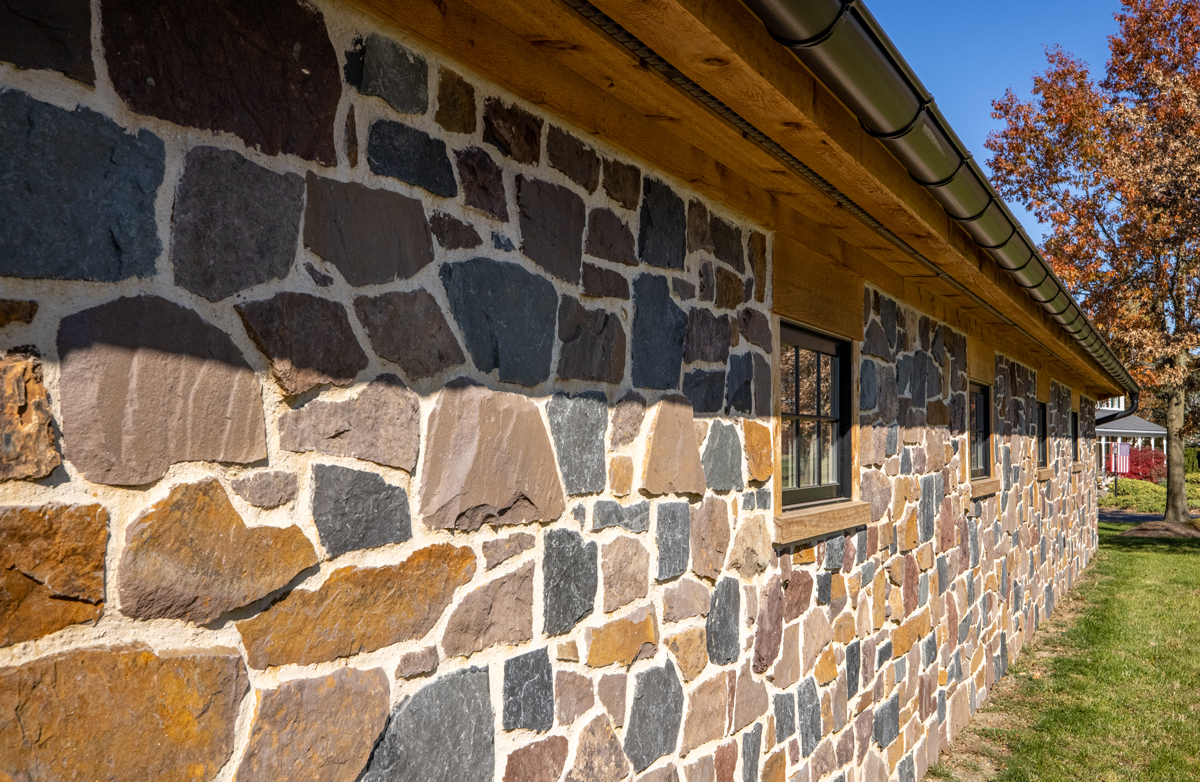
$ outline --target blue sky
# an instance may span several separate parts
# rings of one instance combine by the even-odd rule
[[[935,98],[944,115],[984,169],[989,155],[983,144],[988,132],[1001,124],[991,118],[991,101],[1000,97],[1009,86],[1025,99],[1029,96],[1033,75],[1045,70],[1044,46],[1058,44],[1090,63],[1093,73],[1101,73],[1108,58],[1108,36],[1117,30],[1113,15],[1120,7],[1120,0],[966,0],[865,0],[870,9]],[[1035,219],[1014,202],[1010,206],[1036,241],[1043,233]]]

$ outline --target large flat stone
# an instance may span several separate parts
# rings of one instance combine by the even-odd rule
[[[617,610],[635,601],[646,597],[648,589],[649,554],[643,545],[632,537],[623,536],[603,545],[602,568],[604,588],[603,610],[607,613]]]
[[[640,214],[638,253],[642,262],[654,266],[673,269],[683,269],[686,250],[686,218],[684,202],[666,183],[647,177],[643,182],[643,197]]]
[[[231,487],[238,496],[253,506],[268,509],[288,503],[295,499],[298,491],[298,481],[295,473],[279,470],[268,470],[256,472],[231,481]]]
[[[690,508],[687,503],[677,502],[658,503],[656,515],[656,540],[659,554],[657,573],[657,580],[666,581],[681,575],[687,570],[690,552]]]
[[[643,771],[660,757],[673,753],[676,747],[683,713],[684,697],[682,686],[672,663],[668,660],[663,667],[650,669],[638,674],[634,698],[625,732],[624,750],[638,773]]]
[[[368,364],[368,360],[352,331],[345,308],[341,303],[303,293],[282,292],[269,299],[236,304],[235,308],[256,346],[269,358],[272,373],[287,395],[297,395],[323,384],[349,385]]]
[[[730,356],[726,376],[726,413],[732,415],[736,413],[751,415],[753,408],[754,356],[748,352]]]
[[[599,208],[591,211],[588,218],[587,235],[585,252],[590,255],[614,263],[630,266],[636,266],[638,262],[634,247],[634,237],[627,224],[610,209]]]
[[[276,173],[251,162],[235,152],[209,147],[195,147],[187,153],[183,177],[176,191],[171,252],[175,284],[209,300],[218,301],[247,288],[288,276],[294,260],[304,197],[304,180],[294,173]]]
[[[99,24],[109,76],[117,93],[134,112],[159,118],[182,126],[232,133],[267,155],[291,154],[330,166],[336,165],[334,122],[342,90],[337,58],[320,10],[292,0],[274,0],[251,4],[222,0],[216,5],[198,0],[176,0],[166,5],[141,3],[136,0],[105,0],[101,3]]]
[[[355,311],[375,352],[382,358],[398,365],[410,381],[424,380],[463,365],[466,358],[441,309],[431,294],[424,290],[420,289],[410,292],[387,292],[375,297],[360,296],[355,299]]]
[[[762,749],[761,742],[763,729],[763,725],[759,723],[742,735],[742,776],[743,782],[756,782],[759,776],[758,771],[759,761]]]
[[[91,9],[88,0],[68,0],[47,4],[26,0],[22,2],[9,2],[0,7],[0,59],[11,63],[21,69],[56,70],[77,81],[90,85],[94,84],[95,74],[91,49]]]
[[[330,557],[337,557],[349,552],[404,542],[412,538],[411,519],[407,494],[403,487],[389,484],[378,474],[335,465],[313,464],[313,519],[319,533],[321,542]]]
[[[494,714],[490,699],[488,668],[471,667],[448,674],[427,685],[394,707],[383,736],[375,748],[365,772],[360,778],[364,782],[391,782],[395,780],[421,780],[425,782],[493,782],[495,762],[495,739]]]
[[[740,336],[744,337],[748,342],[761,348],[768,354],[772,352],[774,340],[768,316],[760,310],[747,307],[739,311],[737,319]]]
[[[690,548],[692,555],[692,569],[695,574],[708,580],[715,581],[723,569],[731,535],[728,503],[724,500],[710,495],[698,506],[692,507],[690,522]]]
[[[428,529],[476,530],[484,523],[502,525],[555,520],[565,512],[566,506],[551,444],[540,414],[532,401],[520,395],[494,392],[478,386],[458,384],[443,389],[431,413],[427,430],[426,453],[463,455],[457,459],[430,459],[422,472],[419,491],[423,520]]]
[[[666,396],[659,402],[650,429],[642,467],[642,487],[651,494],[704,494],[706,484],[694,427],[691,404],[684,396]]]
[[[156,652],[141,644],[62,651],[16,667],[0,668],[0,756],[4,772],[16,780],[86,782],[100,779],[128,782],[151,779],[213,779],[228,760],[236,739],[235,727],[241,703],[248,686],[245,668],[237,650],[226,648]]]
[[[741,593],[737,579],[726,577],[719,582],[712,595],[711,607],[706,618],[706,637],[709,660],[713,665],[726,665],[734,662],[738,659],[740,648],[739,638]]]
[[[646,501],[625,506],[611,500],[601,500],[596,502],[593,508],[593,521],[592,530],[597,531],[610,527],[618,526],[635,533],[646,532],[650,525],[650,504]]]
[[[383,669],[360,670],[344,667],[324,677],[288,681],[273,689],[256,691],[255,718],[251,728],[247,747],[234,776],[235,782],[272,782],[283,779],[299,782],[354,782],[366,765],[375,741],[383,729],[388,715],[389,685]]]
[[[101,505],[46,505],[38,507],[0,507],[0,592],[5,598],[0,604],[0,647],[42,637],[70,625],[99,619],[103,611],[105,556],[108,535],[106,510]]]
[[[552,728],[554,717],[554,687],[551,665],[547,649],[541,648],[506,660],[504,668],[503,697],[503,724],[506,731],[521,729],[543,732]]]
[[[815,680],[810,676],[801,682],[797,690],[797,707],[798,715],[797,724],[799,733],[802,756],[807,757],[813,754],[823,735],[822,726],[821,703]]]
[[[575,137],[555,126],[550,126],[547,135],[547,155],[549,164],[564,174],[572,181],[590,193],[594,193],[599,185],[601,170],[601,161],[599,155],[591,148]]]
[[[417,461],[419,449],[420,417],[418,397],[393,375],[384,374],[366,384],[355,397],[339,400],[316,399],[297,409],[284,412],[280,417],[278,425],[280,448],[299,453],[314,451],[331,455],[352,457],[413,472]]]
[[[621,384],[625,374],[626,336],[620,313],[602,308],[589,310],[572,296],[564,295],[559,306],[558,323],[558,337],[561,344],[557,375],[561,380],[582,380],[615,384]]]
[[[71,112],[37,101],[17,89],[0,92],[0,277],[108,281],[151,276],[162,248],[156,225],[155,199],[165,171],[165,149],[162,140],[145,129],[133,136],[105,116],[81,107]]]
[[[60,398],[65,456],[86,479],[102,484],[143,485],[161,478],[172,463],[186,461],[253,462],[266,457],[265,426],[259,381],[231,339],[195,313],[155,296],[120,298],[62,319],[56,340],[60,362]]]
[[[594,718],[580,733],[576,745],[574,765],[565,778],[565,782],[619,782],[627,777],[630,772],[629,762],[607,716],[602,714]]]
[[[435,625],[452,599],[454,591],[472,578],[476,568],[474,555],[469,548],[438,544],[418,550],[400,564],[371,568],[345,567],[334,570],[317,590],[295,590],[259,615],[236,623],[252,667],[262,668],[293,663],[302,665],[332,660],[374,650],[399,642],[421,638]],[[372,616],[372,622],[362,623],[363,616]]]
[[[424,58],[412,52],[405,47],[377,33],[371,33],[366,38],[363,53],[363,73],[358,89],[363,95],[378,96],[399,113],[422,114],[428,109],[428,66]]]
[[[483,141],[492,145],[504,155],[519,163],[535,165],[539,164],[541,153],[541,136],[543,121],[516,105],[506,105],[498,98],[489,98],[485,101]]]
[[[398,122],[378,119],[370,125],[368,137],[367,159],[372,173],[397,179],[403,182],[420,187],[437,196],[452,198],[457,195],[458,189],[445,142],[420,130]]]
[[[532,640],[534,584],[534,562],[529,562],[518,570],[510,574],[500,576],[468,593],[461,598],[451,614],[442,638],[442,648],[448,657],[466,657],[475,652],[497,645],[516,645]]]
[[[560,670],[556,673],[554,682],[555,712],[556,720],[560,726],[568,726],[594,706],[595,698],[591,679],[586,676],[566,670]]]
[[[769,481],[773,474],[774,458],[774,442],[770,427],[748,420],[743,420],[742,425],[747,472],[751,481],[762,482]]]
[[[764,572],[770,565],[773,553],[772,538],[763,515],[759,514],[743,519],[738,526],[734,541],[730,548],[726,568],[737,571],[743,579],[750,581],[759,573]]]
[[[35,358],[16,353],[0,358],[0,482],[22,479],[38,479],[50,475],[61,462],[55,440],[53,416],[49,398],[43,382],[40,362]]]
[[[305,246],[339,270],[348,284],[355,287],[387,283],[411,278],[434,259],[431,230],[420,201],[386,190],[368,188],[356,183],[331,180],[309,173],[307,177],[307,200],[304,235]]]
[[[607,401],[604,395],[596,392],[587,392],[572,398],[560,392],[547,403],[547,415],[565,488],[568,494],[575,495],[603,492],[606,484],[605,465],[605,436],[608,422]]]
[[[731,689],[725,673],[721,672],[691,688],[688,697],[688,708],[683,730],[683,738],[680,750],[681,756],[686,756],[694,749],[707,743],[723,738],[726,734],[729,717]]]
[[[465,204],[503,221],[507,221],[509,217],[503,171],[495,162],[487,151],[478,147],[469,147],[462,150],[455,150],[456,164],[463,187]]]
[[[544,631],[549,636],[561,635],[571,630],[579,621],[593,612],[598,583],[598,544],[594,541],[585,543],[581,535],[573,530],[563,529],[551,529],[545,534],[544,543],[545,551],[543,561]]]
[[[585,208],[581,197],[566,187],[519,175],[516,179],[517,195],[522,240],[521,251],[536,264],[554,276],[569,283],[578,284],[581,277],[582,245],[585,222]]]
[[[744,487],[742,472],[742,446],[735,425],[717,421],[710,427],[702,459],[702,464],[708,488],[715,492],[742,491]]]
[[[582,266],[582,292],[583,296],[595,298],[613,298],[623,300],[630,300],[630,289],[628,280],[619,272],[592,264],[584,262]]]
[[[585,639],[588,645],[587,665],[597,668],[618,664],[628,667],[636,660],[652,656],[656,651],[659,638],[656,617],[652,608],[644,607],[623,617],[596,628],[589,628],[585,633]]]
[[[568,740],[562,736],[552,736],[541,741],[521,747],[508,756],[502,782],[558,782],[563,771],[569,748]]]
[[[258,600],[287,585],[300,572],[318,563],[313,545],[298,527],[247,527],[233,507],[220,483],[213,478],[197,483],[176,485],[166,499],[156,503],[128,527],[119,567],[121,610],[125,615],[144,620],[166,618],[206,624],[228,612]]]
[[[527,271],[518,265],[480,257],[441,267],[440,277],[446,291],[452,313],[463,335],[467,349],[480,372],[489,373],[498,369],[500,381],[533,387],[549,378],[559,297],[550,281]]]
[[[689,578],[684,578],[666,588],[664,595],[664,622],[677,622],[695,616],[706,616],[710,607],[710,596],[709,591],[703,584]]]
[[[634,279],[634,317],[632,331],[632,379],[635,387],[665,390],[678,388],[687,323],[687,317],[683,311],[672,299],[667,278],[644,274]]]

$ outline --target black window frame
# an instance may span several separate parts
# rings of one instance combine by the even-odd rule
[[[991,387],[980,383],[970,382],[968,386],[968,442],[970,477],[972,481],[991,478],[994,459],[992,453],[992,400]],[[983,457],[981,465],[975,466],[976,443],[982,443]]]
[[[1075,463],[1079,462],[1079,446],[1080,442],[1079,433],[1079,413],[1073,410],[1070,414],[1070,431],[1072,443],[1072,462]]]
[[[852,416],[852,355],[850,342],[809,330],[796,324],[781,322],[779,359],[780,363],[780,433],[781,438],[786,430],[785,423],[790,420],[811,421],[836,424],[836,482],[814,486],[790,488],[781,487],[782,503],[784,510],[810,504],[850,500],[852,456],[851,439]],[[782,384],[784,347],[789,345],[831,356],[836,359],[836,372],[831,403],[832,416],[800,414],[797,408],[790,412],[785,407]],[[818,388],[820,388],[820,362],[818,361]],[[794,387],[798,387],[799,368],[797,363],[797,374]],[[819,476],[821,472],[819,464],[815,473]]]
[[[1037,445],[1037,463],[1039,468],[1045,468],[1049,466],[1049,403],[1038,401],[1036,411]]]

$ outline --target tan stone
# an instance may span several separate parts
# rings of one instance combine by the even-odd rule
[[[440,618],[457,588],[470,581],[476,571],[475,557],[469,548],[440,543],[417,551],[400,564],[371,568],[345,567],[333,571],[323,585],[313,591],[297,589],[258,616],[236,623],[252,666],[259,668],[293,663],[302,665],[341,658],[424,636]]]
[[[717,782],[713,755],[707,755],[684,768],[686,782]]]
[[[637,778],[636,782],[679,782],[679,775],[676,767],[672,764],[668,764],[647,772]]]
[[[517,555],[533,547],[536,541],[532,534],[519,532],[504,538],[486,541],[481,545],[485,560],[485,569],[489,570]]]
[[[832,640],[832,630],[825,611],[821,608],[808,613],[803,620],[803,661],[802,670],[806,672],[812,669],[817,657]]]
[[[420,417],[418,397],[395,375],[382,375],[363,387],[355,397],[338,401],[318,399],[309,402],[299,409],[287,411],[280,416],[278,424],[280,447],[293,452],[314,452],[356,458],[413,472],[419,453]]]
[[[634,660],[654,654],[659,639],[656,618],[651,608],[641,608],[626,617],[614,620],[600,627],[585,631],[585,640],[588,645],[587,665],[598,668],[617,663],[628,667]]]
[[[107,514],[102,506],[47,505],[38,507],[0,507],[0,647],[41,637],[73,624],[97,620],[103,612]]]
[[[631,536],[623,536],[603,546],[602,566],[604,590],[603,595],[605,613],[612,612],[639,599],[646,598],[648,587],[649,554],[643,545]]]
[[[69,782],[213,779],[228,759],[234,746],[237,715],[249,682],[239,652],[226,648],[156,652],[138,644],[118,647],[76,650],[50,655],[18,667],[0,668],[0,764],[16,780],[52,780]]]
[[[602,714],[593,719],[581,732],[577,741],[574,765],[565,778],[565,782],[618,782],[626,777],[630,772],[631,768],[621,745],[614,732],[607,716]]]
[[[197,483],[176,485],[165,499],[157,503],[129,526],[119,568],[121,610],[125,615],[144,620],[166,618],[207,624],[225,613],[258,600],[287,585],[300,572],[319,562],[313,545],[298,527],[247,527],[233,507],[222,485],[214,478]]]
[[[622,673],[602,675],[596,691],[601,702],[610,716],[614,725],[619,728],[624,725],[627,684],[627,675]]]
[[[698,445],[695,437],[692,405],[685,397],[674,395],[663,398],[658,404],[650,430],[642,470],[642,487],[651,495],[678,494],[704,494],[706,486]]]
[[[731,569],[737,571],[744,580],[750,580],[767,568],[771,561],[773,551],[771,535],[766,526],[765,516],[758,514],[742,520],[729,552],[727,566]]]
[[[610,489],[615,496],[622,497],[629,495],[632,491],[633,471],[633,462],[630,456],[613,456],[609,468],[609,483]]]
[[[421,479],[419,493],[424,522],[429,529],[476,530],[483,524],[515,524],[558,519],[565,511],[563,491],[549,437],[535,404],[523,395],[493,392],[479,386],[452,384],[441,392],[429,419],[426,452],[440,455],[426,462]]]
[[[823,686],[837,677],[837,664],[835,655],[831,648],[826,648],[826,650],[818,657],[814,671],[816,677],[819,684]]]
[[[613,409],[610,442],[612,449],[620,449],[632,443],[637,437],[640,432],[646,409],[645,399],[635,391],[630,390],[616,404]]]
[[[440,660],[439,654],[436,647],[430,646],[422,649],[404,654],[401,658],[396,670],[396,677],[402,679],[410,679],[429,674],[437,670]]]
[[[285,682],[276,689],[256,692],[255,717],[247,747],[234,778],[235,782],[273,782],[284,779],[296,782],[354,782],[369,758],[375,740],[384,727],[389,709],[389,687],[386,675],[381,669],[368,670],[342,669],[323,677]]]
[[[706,644],[706,632],[704,627],[698,627],[685,630],[666,639],[666,644],[674,656],[685,682],[690,682],[702,673],[708,662],[708,656]]]
[[[856,635],[856,624],[854,615],[850,613],[842,613],[835,621],[833,625],[833,637],[835,641],[841,644],[847,644],[853,641]]]
[[[569,747],[568,739],[561,736],[553,736],[523,747],[511,753],[507,758],[503,782],[557,782],[564,767]]]
[[[774,464],[774,440],[769,427],[753,421],[746,419],[742,422],[744,435],[744,448],[750,481],[767,481],[773,476]]]
[[[919,613],[909,618],[892,632],[893,657],[897,658],[908,652],[916,642],[928,635],[931,629],[931,621],[928,608],[925,608]]]
[[[52,410],[42,381],[40,364],[34,359],[16,353],[0,359],[0,482],[18,479],[35,479],[47,476],[61,463],[54,436]]]
[[[555,676],[554,690],[556,719],[561,726],[569,726],[580,716],[592,708],[595,702],[592,682],[588,677],[567,670],[559,670]]]
[[[567,642],[562,642],[557,645],[556,657],[559,661],[570,662],[578,662],[580,659],[576,641],[569,641]]]
[[[885,578],[883,572],[878,572],[875,577],[872,589],[873,593],[872,621],[873,629],[878,630],[882,627],[886,619],[886,593]]]
[[[252,506],[269,509],[285,504],[294,500],[298,492],[298,481],[295,473],[279,470],[267,470],[254,473],[231,481],[231,487],[236,494]]]
[[[707,743],[725,737],[727,730],[730,692],[724,672],[697,684],[688,694],[688,705],[683,728],[683,736],[680,754],[683,758],[694,749]]]
[[[693,429],[697,445],[702,447],[710,427],[709,421],[701,419],[703,420],[694,420]]]
[[[768,709],[768,698],[766,686],[754,677],[749,662],[746,662],[738,673],[737,680],[733,721],[731,731],[735,734],[766,713]]]
[[[700,577],[715,581],[723,569],[730,537],[729,507],[727,501],[710,494],[703,503],[690,509],[690,548],[693,572]]]
[[[784,629],[781,646],[780,659],[776,664],[771,676],[772,683],[779,689],[786,689],[792,686],[800,678],[800,624],[793,624]]]
[[[516,571],[494,579],[462,597],[450,616],[442,641],[442,648],[448,657],[465,656],[495,645],[514,645],[532,640],[534,562],[529,562]]]
[[[711,598],[708,588],[699,582],[688,578],[684,578],[667,587],[664,594],[664,621],[671,623],[695,616],[707,616],[711,603]]]

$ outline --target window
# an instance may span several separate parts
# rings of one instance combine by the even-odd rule
[[[1048,404],[1043,402],[1037,402],[1037,447],[1038,467],[1043,468],[1048,466]]]
[[[969,387],[969,437],[970,459],[970,476],[972,480],[991,477],[992,460],[991,447],[990,387],[972,383]]]
[[[802,503],[848,497],[850,462],[849,431],[851,408],[849,393],[850,350],[847,343],[784,325],[781,329],[781,407],[782,499],[785,506]]]
[[[1072,463],[1079,462],[1079,421],[1077,412],[1072,412],[1070,416],[1070,433],[1072,445]]]

